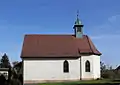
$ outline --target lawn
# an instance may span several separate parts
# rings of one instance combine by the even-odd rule
[[[52,83],[42,83],[38,85],[92,85],[95,84],[93,85],[104,84],[116,84],[114,83],[119,84],[120,84],[120,82],[115,82],[114,80],[114,82],[111,80],[84,80],[80,81],[70,82],[66,82]]]

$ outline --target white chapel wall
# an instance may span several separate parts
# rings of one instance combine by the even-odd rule
[[[89,56],[83,56],[81,57],[82,65],[81,63],[82,67],[82,79],[93,79],[100,78],[100,56],[95,55],[91,55]],[[90,66],[91,68],[90,67],[90,72],[85,72],[85,63],[87,60],[90,61]]]
[[[35,80],[39,80],[37,81],[42,80],[79,80],[81,76],[80,73],[82,73],[82,79],[93,79],[100,78],[100,56],[94,55],[90,55],[92,56],[82,56],[81,59],[81,65],[80,64],[80,58],[74,59],[64,59],[58,60],[60,59],[54,60],[43,60],[45,59],[41,60],[39,59],[35,60],[31,59],[32,60],[26,60],[22,61],[24,62],[24,81]],[[63,64],[64,60],[68,60],[69,64],[69,73],[64,73],[63,70]],[[85,64],[86,60],[89,60],[91,65],[91,71],[89,72],[85,72]],[[80,67],[81,66],[82,66],[81,69],[82,67],[82,72],[80,72]]]
[[[100,78],[101,77],[100,74],[101,76],[100,69],[100,56],[94,55],[93,54],[94,60],[94,79]]]
[[[68,60],[69,64],[69,73],[64,73],[63,70],[63,63],[65,59],[60,59],[62,60],[56,59],[58,60],[38,60],[40,59],[34,60],[24,60],[24,81],[31,80],[79,80],[80,78],[80,58],[76,58],[78,59],[67,59],[65,60]]]

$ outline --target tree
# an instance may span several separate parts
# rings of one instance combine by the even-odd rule
[[[1,68],[10,68],[11,67],[10,62],[7,55],[6,56],[6,52],[2,57],[1,62],[0,61]]]
[[[108,78],[109,75],[108,74],[106,66],[103,62],[100,62],[101,75],[102,78]]]
[[[13,67],[19,63],[19,61],[15,61],[13,62],[12,63]]]
[[[103,62],[100,62],[101,68],[101,76],[102,78],[111,79],[115,79],[115,78],[119,76],[115,73],[117,72],[112,68],[112,66],[104,64]]]
[[[106,65],[102,62],[100,62],[100,66],[101,72],[102,72],[106,70]]]
[[[22,66],[22,62],[16,62],[16,60],[13,66],[13,70],[12,73],[13,71],[13,76],[12,81],[14,82],[18,82],[20,84],[21,83],[22,85],[23,81],[23,76],[22,72],[23,68]],[[17,85],[16,83],[15,85]],[[13,84],[12,83],[12,85],[13,85]]]

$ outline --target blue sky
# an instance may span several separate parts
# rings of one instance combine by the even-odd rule
[[[7,53],[9,57],[10,61],[20,60],[19,56],[20,56],[23,40],[25,34],[69,34],[74,33],[73,28],[74,22],[76,18],[76,11],[79,10],[79,15],[81,20],[84,25],[84,34],[86,34],[90,36],[96,46],[102,53],[101,60],[107,64],[113,65],[115,68],[115,66],[120,64],[120,54],[119,56],[120,48],[120,4],[119,6],[120,0],[0,0],[0,55],[4,54],[2,53]]]

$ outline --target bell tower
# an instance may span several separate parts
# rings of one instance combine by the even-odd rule
[[[74,27],[74,30],[76,38],[82,38],[83,36],[83,26],[84,26],[80,20],[79,17],[79,11],[77,11],[77,19],[76,19],[73,29]]]

